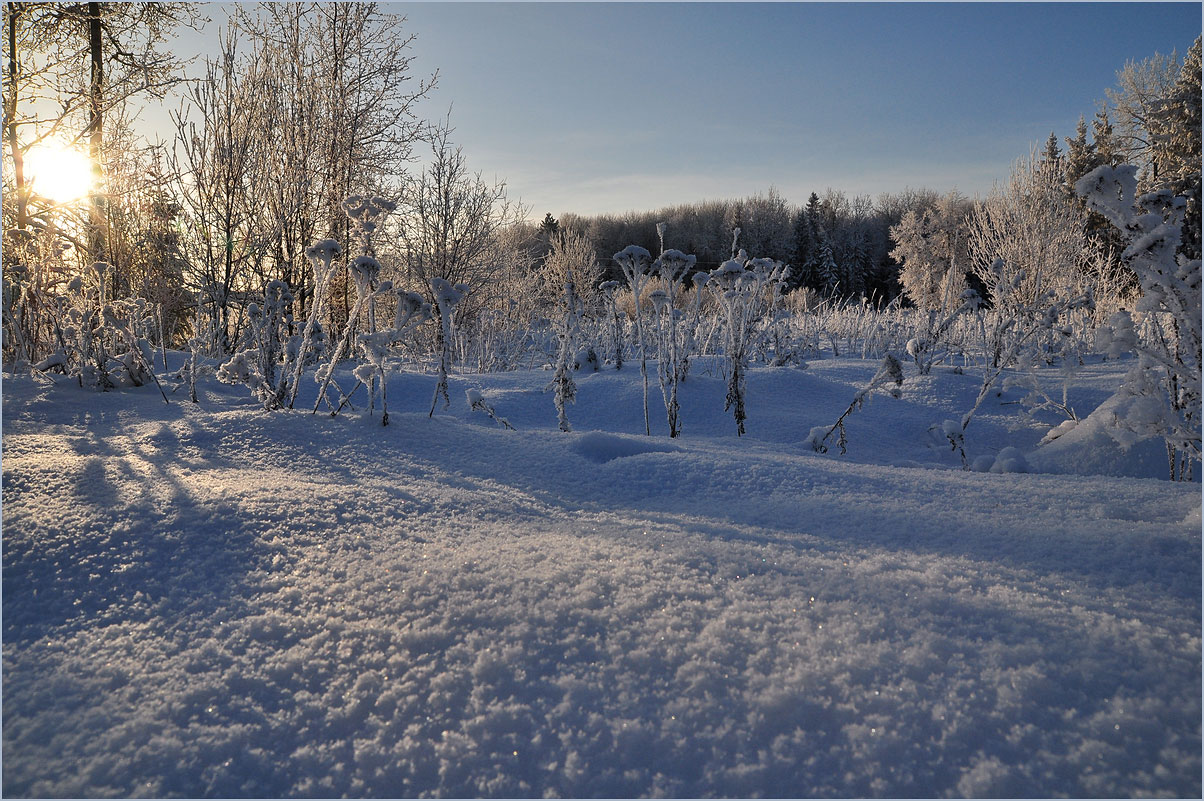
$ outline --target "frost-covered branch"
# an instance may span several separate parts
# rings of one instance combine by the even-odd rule
[[[853,412],[861,408],[873,390],[883,389],[896,398],[901,397],[901,386],[903,382],[902,365],[893,355],[887,354],[883,359],[877,371],[865,387],[858,391],[849,405],[831,427],[821,426],[811,429],[806,442],[812,449],[820,453],[827,453],[826,442],[834,432],[839,431],[838,444],[842,455],[846,454],[847,439],[844,421]]]

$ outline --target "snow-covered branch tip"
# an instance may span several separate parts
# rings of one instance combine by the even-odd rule
[[[895,398],[900,398],[903,375],[901,363],[892,355],[887,353],[877,371],[865,387],[858,391],[849,405],[832,426],[819,426],[811,429],[806,442],[815,452],[826,453],[828,449],[826,442],[833,433],[839,431],[838,444],[842,455],[846,454],[847,439],[844,421],[852,412],[861,408],[872,391],[882,389]]]
[[[493,407],[485,401],[483,393],[478,389],[469,387],[466,391],[466,398],[472,410],[483,412],[500,425],[509,430],[517,430],[509,422],[506,418],[499,417]]]

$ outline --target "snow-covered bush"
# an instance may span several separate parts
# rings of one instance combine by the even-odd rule
[[[602,283],[599,287],[603,294],[603,298],[611,321],[611,337],[613,362],[616,370],[621,370],[623,361],[623,326],[620,320],[620,315],[617,302],[617,294],[622,286],[621,282],[614,280],[610,280]]]
[[[1147,319],[1149,335],[1134,337],[1132,323],[1122,317],[1107,340],[1115,352],[1131,347],[1139,359],[1119,390],[1123,398],[1115,413],[1116,428],[1127,433],[1130,442],[1156,436],[1166,441],[1170,478],[1188,479],[1201,456],[1201,260],[1188,259],[1179,252],[1186,199],[1162,190],[1137,197],[1137,169],[1134,165],[1103,166],[1085,175],[1074,187],[1092,209],[1105,217],[1119,230],[1126,245],[1123,255],[1139,282],[1143,294],[1134,311]]]
[[[842,456],[846,454],[847,439],[844,421],[853,412],[861,408],[873,390],[883,389],[895,398],[901,397],[901,388],[903,381],[902,365],[893,355],[887,354],[883,359],[878,369],[867,385],[857,392],[849,405],[832,426],[821,426],[811,429],[806,442],[812,449],[820,453],[827,453],[826,442],[834,432],[839,431],[838,442]]]
[[[929,310],[924,314],[925,327],[906,343],[906,351],[913,359],[920,375],[929,375],[933,367],[948,357],[948,349],[944,346],[946,338],[955,322],[961,315],[975,311],[980,306],[980,298],[975,290],[967,289],[962,292],[959,305],[946,315],[936,310]]]
[[[570,274],[564,283],[560,301],[560,315],[557,319],[556,328],[559,344],[559,349],[554,377],[548,388],[554,392],[554,403],[558,416],[558,428],[565,433],[571,430],[567,415],[567,405],[574,402],[576,398],[576,386],[572,376],[582,303],[576,291],[576,286]]]
[[[291,290],[282,280],[272,280],[265,285],[262,306],[253,303],[248,308],[249,329],[245,347],[239,350],[218,369],[217,377],[221,382],[234,384],[245,383],[268,410],[283,408],[291,394],[291,381],[296,374],[290,369],[296,356],[295,343],[289,337],[292,320],[289,310],[293,301]]]
[[[958,452],[965,469],[970,469],[971,465],[965,451],[965,430],[1008,366],[1017,362],[1029,363],[1036,358],[1035,349],[1040,347],[1041,338],[1061,329],[1068,314],[1080,309],[1092,309],[1094,301],[1090,289],[1080,295],[1070,295],[1050,289],[1032,298],[1028,305],[1018,307],[1011,315],[1001,315],[1000,329],[1005,335],[999,340],[1007,343],[1005,349],[998,356],[997,361],[984,363],[980,390],[972,406],[959,421],[946,420],[929,429],[949,443],[952,450]]]

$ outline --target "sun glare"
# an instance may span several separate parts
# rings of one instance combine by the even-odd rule
[[[69,203],[86,197],[92,189],[92,174],[90,161],[86,153],[59,143],[45,143],[33,146],[26,155],[25,171],[34,192],[57,203]]]

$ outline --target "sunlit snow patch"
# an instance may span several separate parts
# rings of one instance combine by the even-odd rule
[[[644,438],[627,437],[600,432],[590,432],[580,436],[572,449],[585,458],[600,464],[616,459],[647,453],[666,452],[673,452],[679,449]]]

